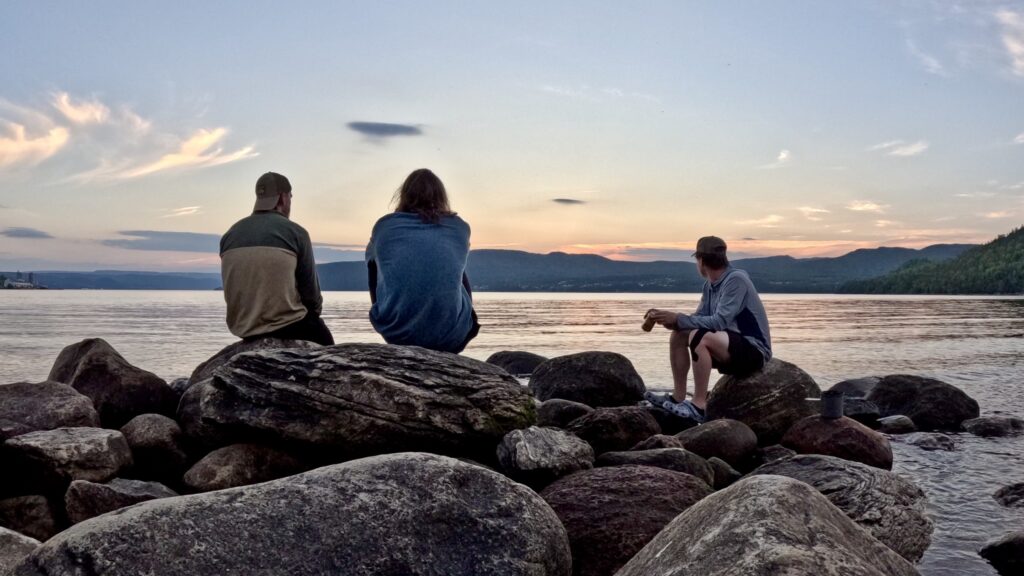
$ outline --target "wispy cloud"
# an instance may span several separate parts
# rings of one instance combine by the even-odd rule
[[[583,200],[576,199],[570,198],[553,198],[552,202],[565,205],[581,205],[587,203]]]
[[[188,207],[184,207],[172,209],[166,214],[162,215],[161,218],[171,218],[201,214],[201,206],[190,206]]]
[[[371,139],[379,139],[403,136],[418,136],[423,134],[422,128],[419,125],[392,123],[357,121],[347,123],[348,128]]]
[[[902,140],[892,140],[870,146],[866,149],[869,151],[874,151],[887,149],[895,147],[900,145],[905,142]]]
[[[258,156],[251,145],[227,154],[221,144],[229,130],[222,127],[211,130],[201,129],[180,144],[177,152],[165,154],[156,161],[133,168],[126,169],[116,173],[116,177],[130,179],[174,169],[208,167],[221,165]]]
[[[1001,39],[1010,62],[1010,67],[1013,74],[1019,76],[1024,76],[1024,13],[1017,12],[1007,9],[1003,9],[996,12],[996,18],[1001,26]]]
[[[851,202],[846,205],[847,210],[858,212],[864,212],[883,213],[887,207],[886,205],[882,205],[872,201],[857,200]]]
[[[896,221],[880,219],[875,221],[875,226],[879,228],[886,228],[899,225],[900,223]]]
[[[53,106],[71,122],[78,125],[97,124],[105,123],[111,117],[109,108],[97,100],[75,102],[67,92],[61,92],[53,95]]]
[[[922,153],[928,149],[930,145],[928,141],[924,140],[919,140],[912,143],[908,143],[903,140],[892,140],[870,146],[866,149],[869,151],[887,150],[887,154],[893,156],[905,157],[916,156]]]
[[[758,169],[776,169],[788,165],[792,158],[791,152],[787,149],[782,149],[777,156],[775,162],[759,166]]]
[[[944,77],[949,75],[943,65],[937,58],[919,49],[915,43],[911,40],[907,38],[906,45],[911,55],[915,57],[928,73]]]
[[[218,253],[220,236],[215,234],[167,231],[128,230],[117,233],[125,238],[110,239],[102,241],[103,245],[133,250],[198,252],[207,253]]]
[[[33,137],[28,135],[24,125],[7,122],[0,120],[0,126],[6,125],[6,135],[0,134],[0,167],[18,164],[36,164],[54,155],[68,143],[69,133],[65,127],[54,127],[49,129],[43,134]]]
[[[805,206],[796,209],[801,212],[806,219],[813,221],[821,221],[822,219],[821,215],[830,213],[830,211],[826,209]]]
[[[1024,132],[1022,132],[1015,137],[1013,141],[1016,144],[1024,144]]]
[[[962,193],[958,193],[953,196],[961,198],[975,199],[982,198],[989,198],[997,195],[993,192],[981,191],[976,191],[974,192]]]
[[[54,237],[48,233],[40,230],[24,227],[11,227],[0,231],[0,235],[11,238],[30,239],[52,239]]]
[[[991,212],[985,213],[979,215],[988,219],[996,219],[1009,218],[1013,216],[1013,213],[1008,211],[995,211]]]
[[[656,103],[661,102],[660,98],[650,94],[613,87],[595,87],[585,84],[574,86],[564,86],[545,84],[539,87],[539,91],[568,98],[584,100],[595,102],[606,102],[627,99],[641,100]]]
[[[755,226],[765,228],[776,228],[784,219],[782,216],[773,214],[757,219],[738,221],[737,224],[747,226]]]

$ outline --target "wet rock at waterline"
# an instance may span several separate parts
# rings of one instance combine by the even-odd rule
[[[529,387],[536,397],[542,401],[557,398],[579,402],[595,408],[602,407],[633,406],[642,399],[645,389],[643,381],[629,360],[623,355],[611,352],[601,352],[591,351],[552,358],[536,367],[530,378]]]
[[[916,432],[917,428],[913,421],[909,417],[902,415],[893,415],[884,417],[878,419],[878,425],[877,430],[881,433],[896,435],[897,434],[906,434]]]
[[[68,519],[71,523],[75,524],[102,514],[144,501],[177,496],[177,493],[160,483],[117,478],[102,484],[79,480],[72,482],[64,498]]]
[[[1024,531],[1010,533],[988,544],[978,552],[985,559],[1003,576],[1019,576],[1024,573]]]
[[[100,420],[91,400],[66,384],[52,381],[35,383],[22,382],[4,385],[0,385],[0,441],[31,432],[47,430],[64,427],[100,427]]]
[[[558,478],[577,471],[593,468],[594,452],[589,444],[571,433],[555,428],[530,427],[526,429],[512,431],[507,434],[497,448],[497,457],[502,470],[513,479],[535,488],[541,488]]]
[[[962,422],[962,429],[977,436],[986,437],[1005,437],[1016,436],[1024,434],[1024,420],[1015,417],[1003,416],[985,416],[968,420]]]
[[[955,450],[955,443],[952,437],[940,433],[917,432],[895,437],[896,441],[917,447],[924,450],[931,451],[941,450],[944,451],[951,451]]]
[[[529,352],[519,351],[500,351],[493,354],[487,358],[486,362],[492,364],[501,368],[510,374],[517,376],[529,376],[539,365],[548,360],[548,358]]]
[[[979,407],[976,401],[958,388],[942,381],[913,375],[892,375],[882,378],[866,398],[878,405],[882,416],[904,415],[910,418],[920,431],[960,431],[963,421],[979,417]]]
[[[593,448],[596,455],[611,451],[626,451],[640,442],[661,432],[659,425],[647,411],[640,407],[621,407],[617,408],[600,408],[571,422],[566,429],[588,442]]]
[[[879,428],[878,420],[881,416],[879,408],[873,402],[860,398],[844,398],[843,407],[844,415],[870,428],[875,429]]]
[[[993,496],[997,502],[1006,507],[1024,508],[1024,483],[1018,483],[1006,486],[999,489]]]

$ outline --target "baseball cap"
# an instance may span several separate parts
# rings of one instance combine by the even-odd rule
[[[291,192],[291,185],[287,178],[277,173],[271,172],[267,172],[258,179],[255,189],[257,198],[254,207],[254,211],[264,211],[273,210],[277,204],[280,194]]]
[[[725,254],[727,247],[725,241],[718,237],[714,236],[705,236],[698,240],[695,252],[691,256],[696,256],[699,254]]]

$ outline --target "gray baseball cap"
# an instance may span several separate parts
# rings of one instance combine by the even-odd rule
[[[707,236],[699,239],[695,251],[691,256],[694,257],[700,254],[725,254],[727,247],[725,241],[718,237],[714,236]]]
[[[277,173],[271,172],[267,172],[258,179],[255,189],[257,198],[254,207],[254,211],[266,211],[273,210],[277,204],[279,196],[283,193],[287,193],[291,191],[291,185],[287,178]]]

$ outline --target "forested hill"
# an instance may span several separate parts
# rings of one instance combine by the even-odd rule
[[[918,260],[911,261],[891,273],[873,279],[852,281],[843,285],[840,291],[847,293],[886,294],[1024,294],[1024,226],[985,244],[969,249],[953,259],[941,262]]]

